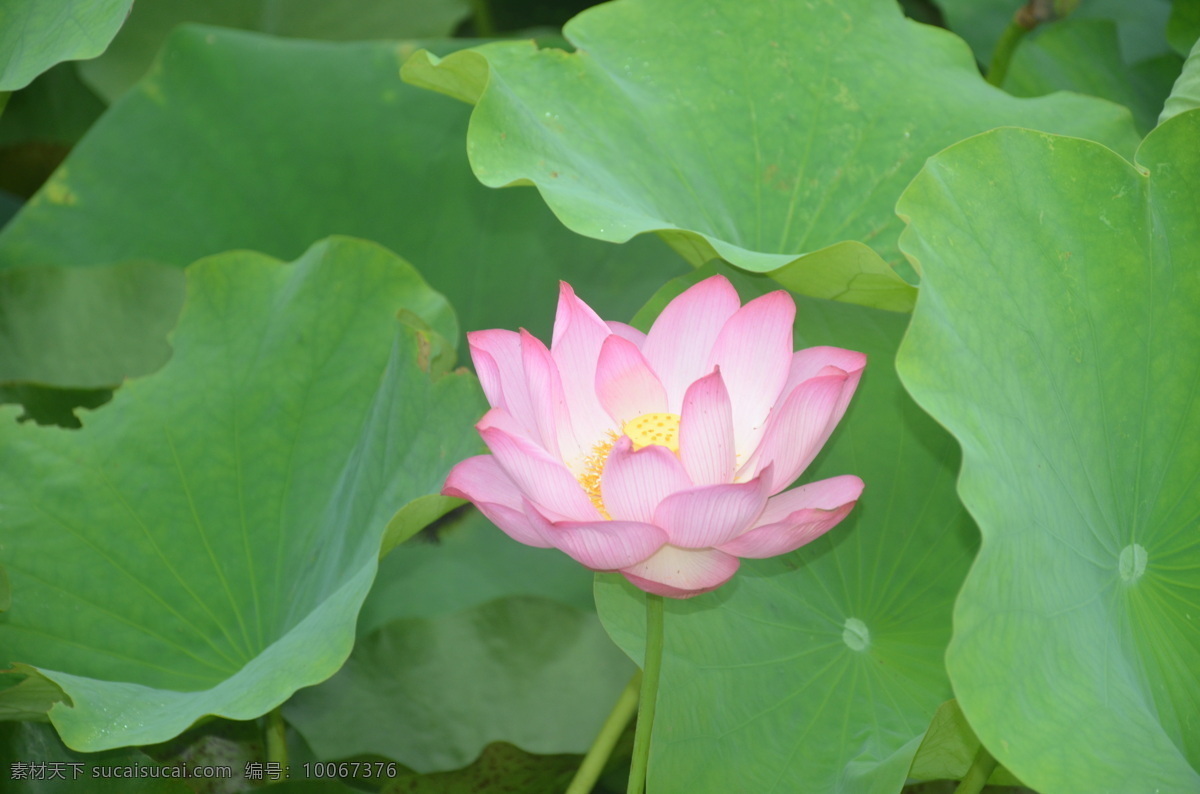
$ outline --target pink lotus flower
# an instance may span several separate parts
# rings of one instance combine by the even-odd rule
[[[825,533],[848,514],[864,487],[860,478],[846,474],[781,492],[810,464],[844,413],[867,361],[862,353],[822,346],[793,352],[792,327],[796,305],[785,291],[772,292],[743,305],[728,280],[716,275],[688,289],[667,305],[647,335],[625,324],[604,321],[563,282],[550,349],[526,331],[487,330],[468,334],[472,357],[491,409],[476,426],[491,453],[462,461],[450,472],[442,494],[468,499],[513,539],[530,546],[558,548],[593,571],[619,571],[639,589],[683,599],[715,589],[733,577],[741,558],[764,558],[789,552]]]

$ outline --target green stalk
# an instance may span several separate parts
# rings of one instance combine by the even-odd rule
[[[664,602],[662,596],[646,593],[646,623],[645,656],[631,769],[627,790],[628,794],[643,794],[645,787],[652,730],[656,706],[664,640],[663,623]]]
[[[955,794],[977,794],[983,789],[991,775],[998,765],[997,761],[982,744],[974,758],[970,767],[958,786],[955,790]]]
[[[497,34],[495,26],[487,0],[470,0],[475,30],[475,35],[480,38],[496,38]]]
[[[566,794],[589,794],[593,789],[625,727],[636,711],[642,674],[639,669],[634,674],[618,699],[568,787]]]
[[[1015,51],[1022,38],[1028,33],[1029,29],[1020,24],[1014,19],[1003,32],[995,47],[987,73],[986,80],[989,84],[998,87],[1002,86]]]
[[[282,716],[281,705],[269,712],[266,731],[267,761],[276,762],[286,768],[288,761],[288,755],[286,741],[286,726]]]

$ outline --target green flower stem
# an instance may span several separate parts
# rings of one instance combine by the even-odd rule
[[[994,49],[991,61],[987,72],[986,81],[993,86],[1001,87],[1008,71],[1011,60],[1016,49],[1021,40],[1030,30],[1019,23],[1014,19],[1003,32]]]
[[[637,708],[639,690],[643,675],[638,669],[622,692],[567,789],[566,794],[589,794],[594,787],[617,742]]]
[[[958,786],[955,790],[955,794],[977,794],[983,789],[991,775],[998,765],[997,761],[982,744],[974,758],[970,767]]]
[[[282,706],[278,706],[269,713],[266,731],[267,758],[268,762],[277,762],[286,767],[288,760],[288,755],[286,741],[286,729],[281,710]]]
[[[642,794],[645,787],[652,730],[656,706],[663,648],[663,617],[664,605],[662,596],[646,593],[646,618],[645,656],[631,769],[627,790],[628,794]]]
[[[475,35],[480,38],[493,38],[497,36],[497,32],[495,26],[487,0],[470,0],[470,4],[472,11],[475,30]]]

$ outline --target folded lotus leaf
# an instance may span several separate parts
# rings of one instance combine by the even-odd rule
[[[0,616],[1,661],[27,663],[62,688],[68,698],[48,714],[68,746],[85,751],[165,741],[207,714],[248,720],[271,710],[298,689],[332,676],[351,651],[359,608],[374,578],[384,534],[404,523],[404,505],[439,491],[450,464],[474,452],[479,444],[467,429],[485,407],[473,375],[440,371],[434,366],[438,335],[396,318],[406,309],[453,338],[456,326],[448,304],[404,262],[375,244],[337,237],[316,245],[292,265],[246,251],[215,256],[187,268],[187,297],[169,362],[158,374],[130,381],[77,432],[16,423],[9,408],[0,422],[0,544],[11,585],[12,607]]]
[[[696,266],[718,256],[740,268],[762,273],[793,264],[799,271],[788,287],[805,294],[895,310],[909,310],[913,292],[886,266],[904,261],[895,244],[901,225],[892,210],[896,199],[927,157],[961,139],[998,126],[1017,125],[1099,140],[1119,151],[1130,153],[1138,140],[1128,112],[1109,102],[1063,93],[1035,99],[1018,99],[984,82],[965,43],[950,33],[905,19],[893,0],[824,0],[750,4],[738,0],[624,0],[588,9],[563,28],[577,52],[538,48],[532,42],[495,42],[439,58],[419,52],[401,70],[406,80],[476,104],[466,143],[475,175],[488,186],[533,184],[564,225],[583,235],[620,243],[646,231],[660,234]],[[864,243],[879,255],[864,257]]]

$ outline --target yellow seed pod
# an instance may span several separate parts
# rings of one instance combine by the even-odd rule
[[[638,450],[651,445],[665,446],[677,455],[679,451],[679,436],[680,416],[672,413],[648,413],[640,416],[626,423],[622,432],[632,440],[634,449]]]

